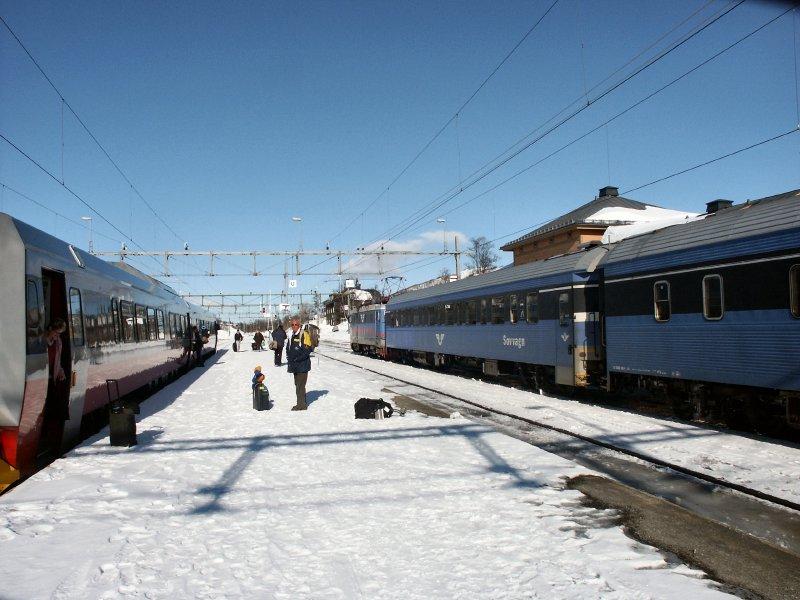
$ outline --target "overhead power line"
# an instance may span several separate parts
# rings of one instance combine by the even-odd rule
[[[745,0],[740,0],[722,12],[691,33],[674,43],[641,66],[591,99],[587,99],[583,105],[570,113],[533,139],[513,150],[509,149],[501,159],[486,164],[475,172],[468,181],[460,185],[450,193],[446,193],[431,202],[428,206],[416,211],[416,217],[411,217],[409,222],[399,224],[401,228],[388,237],[381,236],[375,240],[386,242],[395,238],[402,233],[406,231],[465,191],[481,181],[529,148],[570,121],[589,108],[594,104],[657,63],[743,4]],[[397,228],[398,224],[385,233]]]
[[[377,202],[387,193],[390,189],[416,162],[441,135],[478,94],[527,39],[536,29],[557,4],[560,0],[554,0],[541,16],[527,31],[519,41],[515,44],[482,82],[427,142],[391,181],[381,193],[376,197],[341,230],[331,238],[331,242],[336,239],[354,224]]]

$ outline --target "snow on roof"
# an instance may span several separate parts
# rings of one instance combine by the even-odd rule
[[[675,211],[663,209],[656,209],[651,215],[652,219],[642,219],[631,224],[610,226],[605,231],[601,239],[601,243],[605,244],[617,242],[624,239],[674,225],[685,223],[703,218],[705,216],[694,213]]]

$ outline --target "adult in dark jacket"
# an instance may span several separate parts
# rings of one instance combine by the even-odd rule
[[[287,341],[287,354],[288,372],[293,373],[296,391],[296,405],[290,410],[307,410],[306,393],[306,385],[309,371],[311,370],[311,361],[310,357],[312,350],[308,334],[304,332],[300,329],[300,322],[298,318],[291,319],[291,328],[292,332]]]
[[[259,331],[257,331],[254,335],[254,349],[257,350],[261,350],[262,345],[264,340],[264,338],[263,334]]]
[[[287,335],[281,323],[278,323],[271,335],[272,339],[275,343],[274,354],[274,364],[277,366],[281,366],[283,349],[286,342]]]

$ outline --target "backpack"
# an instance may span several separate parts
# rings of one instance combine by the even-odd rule
[[[319,343],[320,335],[320,331],[319,327],[313,324],[307,324],[304,329],[304,333],[308,333],[308,337],[304,336],[304,343],[308,341],[308,345],[312,348],[318,347]]]
[[[355,416],[356,419],[365,419],[388,418],[393,414],[394,410],[390,404],[382,399],[361,398],[354,404]],[[380,417],[377,413],[381,413]]]

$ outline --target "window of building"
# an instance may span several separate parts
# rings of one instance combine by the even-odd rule
[[[529,323],[537,323],[539,319],[538,296],[538,292],[531,292],[526,295],[526,318]]]
[[[136,337],[138,341],[145,341],[148,339],[147,330],[147,324],[146,307],[135,305],[135,325]]]
[[[793,265],[790,269],[790,308],[792,316],[796,318],[800,318],[800,264],[798,265]]]
[[[165,339],[165,327],[164,314],[162,310],[157,310],[157,317],[158,335],[158,339],[162,340]]]
[[[75,288],[70,288],[70,321],[72,342],[73,346],[84,346],[84,341],[83,312],[82,305],[81,292]]]
[[[653,291],[654,305],[654,316],[656,321],[665,322],[669,320],[671,316],[671,308],[670,285],[668,281],[658,281],[654,283]]]
[[[501,296],[502,297],[491,297],[491,322],[494,324],[501,324],[505,322],[507,316],[506,313],[506,298]]]
[[[478,300],[471,300],[467,302],[467,323],[474,326],[477,322],[478,317],[477,313],[478,307]]]
[[[44,346],[42,342],[42,319],[41,308],[39,300],[38,287],[36,281],[29,279],[26,286],[26,328],[27,354],[36,354],[44,352]]]
[[[709,320],[718,320],[722,319],[724,312],[724,293],[722,277],[719,275],[709,275],[704,277],[702,282],[703,304],[703,313],[705,318]]]
[[[512,324],[514,324],[517,322],[518,310],[517,298],[517,294],[510,294],[508,298],[509,315],[509,319]]]

